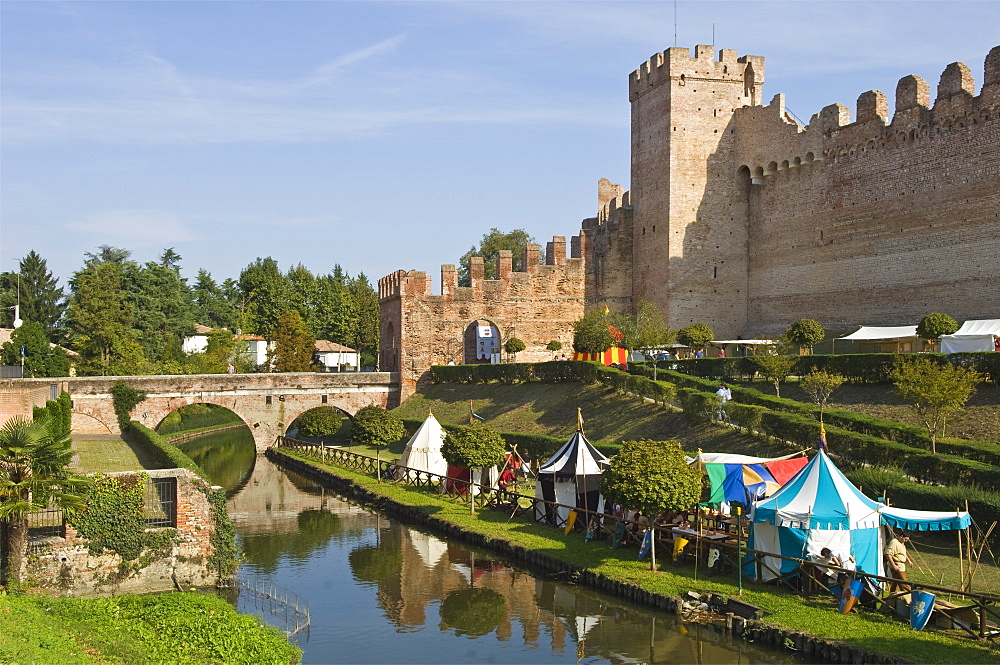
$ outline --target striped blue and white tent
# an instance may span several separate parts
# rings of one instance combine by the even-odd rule
[[[536,496],[557,503],[599,512],[603,511],[604,501],[599,492],[600,476],[611,462],[585,438],[581,428],[575,434],[547,461],[539,469],[536,481]],[[569,508],[561,507],[554,509],[549,506],[540,505],[536,510],[536,521],[546,521],[552,524],[564,525],[569,515]]]
[[[754,506],[751,513],[751,530],[748,548],[803,559],[818,554],[822,548],[829,547],[834,553],[851,554],[859,570],[880,575],[884,574],[882,551],[884,546],[883,526],[912,530],[952,530],[968,527],[971,521],[967,512],[941,512],[908,510],[887,506],[864,495],[837,468],[822,449],[816,456],[777,492]],[[796,562],[765,557],[760,579],[767,580],[793,572],[796,568]]]

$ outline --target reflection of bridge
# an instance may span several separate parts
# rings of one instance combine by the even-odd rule
[[[375,404],[391,408],[399,403],[399,379],[397,373],[275,373],[268,374],[107,377],[74,377],[50,379],[23,379],[17,381],[19,389],[54,385],[69,393],[73,402],[73,431],[83,433],[119,433],[110,393],[112,386],[119,381],[147,394],[147,398],[132,413],[132,418],[154,429],[169,413],[182,406],[197,403],[207,403],[222,406],[234,412],[251,428],[257,449],[267,448],[303,411],[326,405],[351,415],[364,406]]]

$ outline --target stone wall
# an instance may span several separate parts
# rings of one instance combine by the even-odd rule
[[[215,528],[208,499],[205,492],[209,484],[189,470],[177,468],[143,471],[152,477],[175,477],[177,481],[177,541],[169,551],[152,556],[148,565],[137,570],[121,567],[121,557],[111,553],[92,555],[87,552],[87,541],[79,538],[72,526],[67,526],[65,539],[47,539],[49,546],[27,556],[25,578],[35,585],[83,596],[162,591],[215,584],[218,576],[206,565],[212,549],[210,540]]]

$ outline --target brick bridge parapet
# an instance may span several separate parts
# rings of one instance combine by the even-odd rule
[[[147,394],[147,398],[132,412],[132,418],[154,429],[168,414],[182,406],[198,403],[216,404],[231,410],[251,428],[258,451],[268,447],[302,413],[318,406],[329,406],[352,416],[360,408],[374,404],[391,409],[399,403],[399,373],[377,372],[355,373],[289,373],[210,375],[98,377],[65,377],[46,379],[14,379],[0,382],[9,388],[26,389],[39,385],[54,386],[70,394],[73,404],[73,432],[93,434],[120,434],[110,394],[111,388],[119,381]]]

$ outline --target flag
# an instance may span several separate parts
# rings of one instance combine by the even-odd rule
[[[824,452],[828,452],[825,429],[823,424],[821,422],[819,441],[818,448]]]
[[[564,530],[564,535],[569,535],[572,531],[574,527],[577,516],[577,512],[572,510],[569,514],[566,526]]]
[[[606,316],[608,316],[610,312],[609,308],[607,304],[605,304],[603,308],[603,314]]]
[[[640,560],[648,553],[651,548],[652,544],[652,539],[653,529],[651,528],[647,528],[639,551],[638,558]]]
[[[578,430],[579,432],[583,432],[583,421],[581,409],[578,406]]]
[[[473,401],[470,399],[469,404],[470,423],[476,420],[480,422],[484,422],[485,418],[475,413],[473,409]]]

